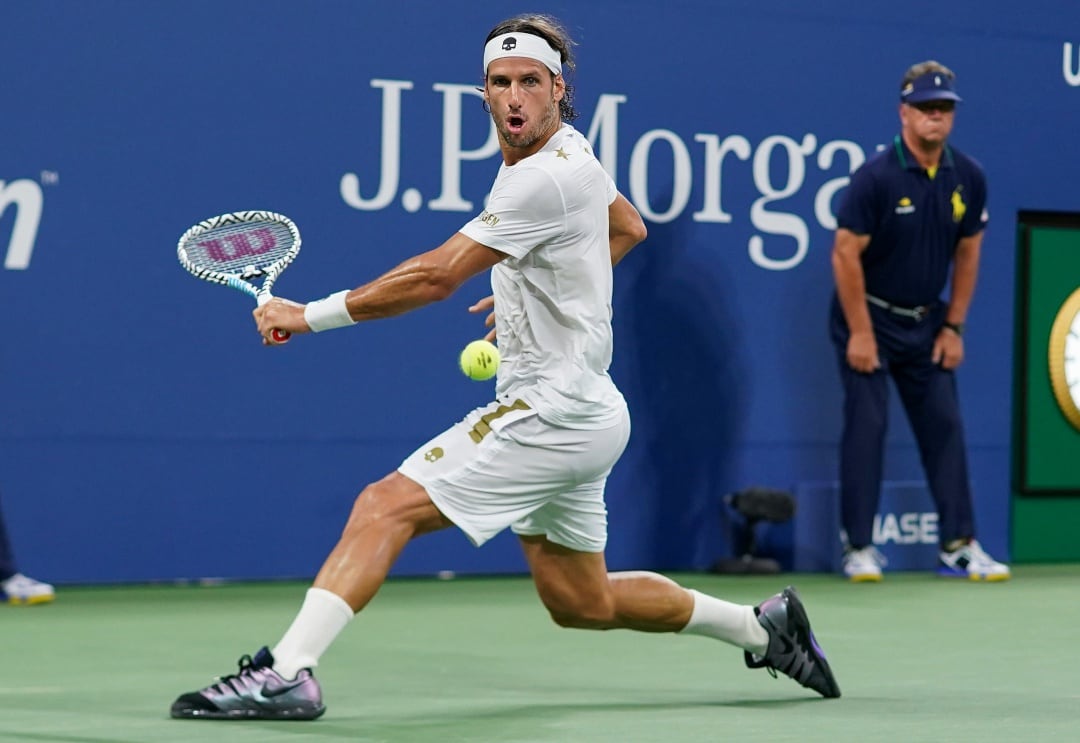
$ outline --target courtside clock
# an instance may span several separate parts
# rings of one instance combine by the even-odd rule
[[[1048,350],[1049,372],[1054,397],[1062,413],[1073,427],[1080,431],[1080,289],[1076,289],[1062,304],[1052,325]]]

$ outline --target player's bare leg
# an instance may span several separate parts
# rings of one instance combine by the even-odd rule
[[[793,587],[755,607],[734,604],[681,586],[660,574],[645,572],[607,572],[603,554],[578,552],[556,544],[540,536],[524,536],[520,539],[540,597],[555,622],[561,626],[588,629],[629,629],[647,632],[675,632],[712,637],[744,649],[747,666],[777,669],[826,697],[836,697],[841,694],[822,652],[812,634],[805,611]]]
[[[649,572],[608,572],[603,554],[576,551],[554,543],[541,536],[523,536],[521,541],[539,596],[555,622],[561,626],[588,629],[629,629],[648,632],[681,632],[689,626],[697,603],[708,603],[709,597],[688,590],[662,575]],[[729,631],[720,638],[744,648],[763,650],[767,641],[766,634],[754,619],[752,608],[721,602],[721,610],[728,614]]]
[[[367,487],[356,500],[349,519],[338,542],[329,555],[289,629],[272,651],[264,646],[254,657],[242,656],[238,673],[224,677],[202,690],[181,695],[172,706],[172,717],[192,719],[315,719],[325,712],[320,688],[311,669],[352,618],[375,595],[404,546],[413,537],[452,525],[437,509],[421,486],[396,472]]]
[[[302,668],[314,668],[321,656],[356,612],[365,607],[378,591],[404,546],[414,537],[453,525],[438,510],[420,485],[396,471],[366,487],[356,499],[351,514],[338,542],[325,561],[305,599],[300,611],[287,632],[273,649],[274,667],[283,677],[290,678]]]
[[[414,537],[452,526],[451,522],[436,508],[422,486],[395,471],[381,480],[368,486],[356,499],[349,519],[337,544],[325,561],[312,586],[329,591],[343,598],[355,612],[360,611],[375,594],[405,545]]]
[[[624,628],[650,632],[678,632],[688,624],[694,605],[694,599],[691,593],[666,577],[653,573],[640,572],[608,573],[603,554],[576,551],[553,543],[541,536],[522,536],[521,543],[540,598],[555,622],[561,626],[588,629],[609,629]]]

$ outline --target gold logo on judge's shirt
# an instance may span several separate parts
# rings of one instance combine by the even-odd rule
[[[958,186],[953,192],[950,199],[953,212],[953,221],[958,224],[963,218],[966,212],[966,205],[961,196],[962,186]]]

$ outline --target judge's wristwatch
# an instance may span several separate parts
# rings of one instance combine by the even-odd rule
[[[965,327],[964,323],[953,323],[947,321],[943,323],[943,327],[949,329],[957,335],[962,337],[964,333]]]

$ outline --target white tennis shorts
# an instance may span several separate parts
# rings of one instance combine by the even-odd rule
[[[521,400],[501,399],[472,411],[460,422],[420,447],[401,464],[397,471],[422,485],[438,509],[478,547],[509,526],[518,535],[544,535],[551,541],[574,550],[593,553],[604,551],[607,535],[607,518],[604,493],[607,476],[627,445],[631,423],[627,412],[616,426],[597,430],[566,429],[548,424]]]

